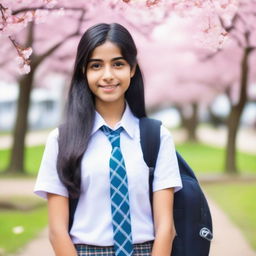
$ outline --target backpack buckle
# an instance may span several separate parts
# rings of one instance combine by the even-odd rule
[[[212,233],[208,228],[204,227],[200,230],[200,231],[199,235],[203,238],[211,242],[211,241],[213,237]]]

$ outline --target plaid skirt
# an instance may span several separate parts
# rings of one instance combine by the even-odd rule
[[[78,254],[78,256],[115,256],[114,249],[114,247],[112,246],[108,246],[104,247],[88,245],[80,244],[75,244],[76,249]],[[149,241],[151,242],[147,242],[133,245],[133,256],[150,256],[151,254],[152,249],[153,241]]]

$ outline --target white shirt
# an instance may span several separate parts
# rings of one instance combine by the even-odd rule
[[[96,112],[95,121],[88,147],[82,159],[81,166],[81,193],[75,214],[72,228],[70,232],[72,240],[74,244],[85,244],[103,246],[108,246],[113,245],[113,235],[111,217],[110,186],[109,181],[109,163],[112,147],[107,137],[99,128],[103,125],[107,125],[102,117]],[[133,243],[139,243],[154,240],[154,232],[149,195],[149,188],[148,179],[149,171],[143,157],[140,141],[139,119],[133,115],[128,104],[120,122],[116,124],[114,130],[122,126],[124,129],[120,136],[120,146],[125,162],[128,181],[130,208]],[[169,131],[161,125],[161,141],[159,153],[154,174],[153,191],[174,187],[176,192],[181,189],[182,185],[173,141]],[[68,191],[58,178],[56,167],[56,162],[58,151],[58,129],[55,129],[49,134],[41,164],[34,191],[38,195],[47,199],[47,193],[52,193],[68,197]]]

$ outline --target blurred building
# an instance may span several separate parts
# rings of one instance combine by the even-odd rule
[[[53,91],[49,88],[34,88],[31,95],[31,99],[28,122],[29,122],[29,129],[39,129],[50,128],[58,125],[62,112],[63,106],[62,108],[63,102],[61,99],[62,97],[62,89],[59,87],[56,91],[56,86]],[[14,84],[10,84],[0,83],[0,131],[7,131],[12,130],[15,123],[16,115],[16,110],[18,95],[18,85]]]
[[[60,122],[63,111],[63,82],[58,84],[55,80],[55,85],[47,88],[34,88],[31,97],[31,103],[29,113],[29,129],[35,130],[56,127]],[[10,84],[0,83],[0,131],[9,131],[13,129],[16,117],[16,106],[18,95],[18,85],[14,84]],[[152,117],[161,120],[165,126],[173,128],[174,127],[178,127],[181,123],[181,119],[178,111],[174,108],[167,108],[169,109],[164,109],[153,114]],[[225,95],[221,95],[216,98],[211,107],[213,112],[222,119],[226,119],[230,110],[229,101]],[[256,101],[253,100],[248,102],[242,115],[241,124],[250,127],[256,127]],[[201,122],[209,122],[209,114],[206,108],[201,108],[199,113]]]
[[[252,95],[246,105],[242,114],[241,119],[241,124],[242,126],[251,127],[256,127],[256,96],[254,100],[253,94]],[[213,112],[218,116],[221,118],[226,119],[228,116],[230,109],[230,103],[228,97],[225,95],[221,95],[216,98],[211,107]]]

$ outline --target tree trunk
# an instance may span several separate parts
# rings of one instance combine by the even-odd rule
[[[19,96],[17,106],[16,122],[15,124],[13,136],[13,143],[11,153],[11,157],[9,166],[7,171],[13,173],[25,173],[24,163],[25,137],[27,129],[28,123],[28,114],[30,102],[30,97],[32,89],[33,79],[34,73],[33,68],[30,73],[22,77],[19,84]]]
[[[30,58],[31,62],[31,69],[30,73],[22,77],[20,81],[20,90],[17,108],[17,114],[15,126],[14,130],[13,141],[14,141],[11,152],[11,157],[9,166],[7,170],[8,172],[19,173],[25,173],[24,162],[25,136],[27,131],[28,121],[28,116],[30,101],[30,97],[33,85],[34,75],[38,66],[49,56],[55,52],[67,40],[75,36],[79,35],[79,29],[81,25],[79,22],[77,31],[67,36],[62,40],[58,42],[51,47],[41,55],[36,55],[33,53]],[[28,32],[27,42],[27,46],[33,46],[34,38],[34,23],[30,22],[28,26],[29,31]]]
[[[192,106],[192,114],[190,118],[188,120],[188,139],[191,141],[197,141],[196,130],[196,129],[198,125],[198,105],[195,103],[193,103]]]
[[[244,50],[243,57],[241,63],[240,93],[238,102],[237,104],[232,106],[230,114],[228,120],[228,136],[226,149],[225,164],[225,171],[228,173],[233,174],[237,174],[238,170],[236,160],[236,139],[240,121],[242,113],[246,103],[247,99],[247,88],[249,69],[248,63],[249,57],[250,52],[251,54],[251,48],[245,48]]]
[[[182,126],[186,129],[187,133],[187,140],[192,141],[197,141],[196,130],[196,129],[198,125],[198,104],[196,103],[192,103],[190,107],[191,107],[191,110],[189,114],[185,113],[184,112],[180,107],[177,108],[180,114],[182,122]]]
[[[16,173],[24,173],[25,171],[24,165],[25,137],[27,131],[28,121],[28,114],[30,102],[30,97],[32,89],[33,83],[34,74],[35,74],[36,65],[33,63],[35,59],[33,53],[30,58],[31,62],[31,71],[26,75],[22,76],[19,82],[19,95],[17,104],[16,119],[13,134],[13,144],[11,150],[11,156],[8,168],[7,167],[7,172]],[[26,43],[27,46],[33,45],[34,37],[34,22],[30,22],[28,26],[27,42]]]
[[[236,141],[237,133],[239,126],[240,119],[242,112],[242,108],[237,106],[232,106],[231,112],[229,116],[228,123],[228,134],[226,151],[225,168],[226,172],[232,174],[237,174],[238,170],[236,160]]]
[[[210,108],[212,107],[208,107],[209,119],[210,124],[214,127],[215,127],[215,128],[220,126],[222,125],[226,125],[226,118],[221,116],[219,116],[213,112],[214,111]]]

